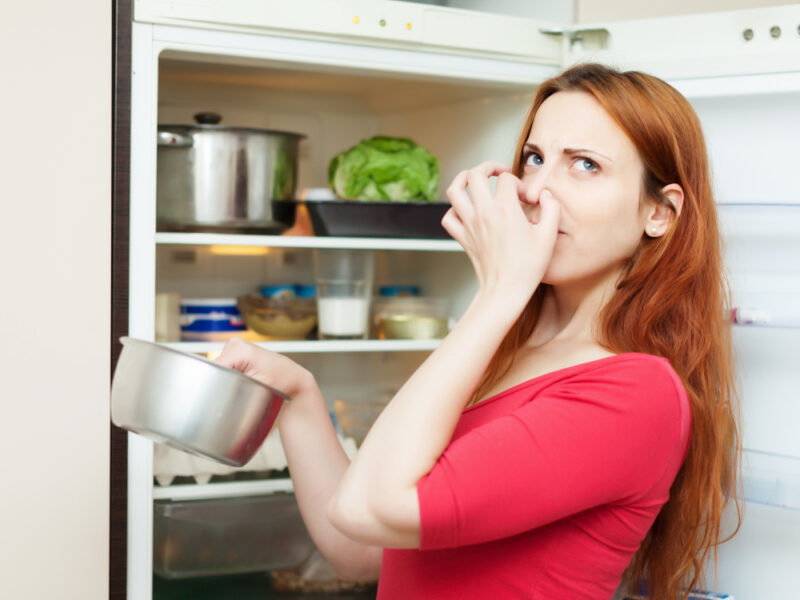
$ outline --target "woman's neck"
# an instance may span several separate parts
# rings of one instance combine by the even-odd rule
[[[548,286],[545,291],[537,324],[528,342],[528,347],[537,347],[552,342],[565,342],[598,343],[597,316],[615,291],[620,272],[617,268],[594,278],[557,286]]]

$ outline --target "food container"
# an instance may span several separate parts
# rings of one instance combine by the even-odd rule
[[[304,339],[312,332],[317,323],[317,307],[315,298],[305,298],[297,297],[293,294],[281,294],[270,297],[259,295],[250,295],[238,297],[238,305],[247,326],[262,335],[278,340]]]
[[[176,293],[157,293],[155,299],[155,340],[161,342],[176,342],[181,340],[180,311],[180,295]]]
[[[180,578],[252,572],[295,567],[302,564],[313,552],[314,545],[303,523],[294,494],[274,494],[266,496],[180,501],[155,501],[154,506],[154,550],[153,571],[162,577]]]
[[[440,339],[446,336],[449,330],[449,318],[447,312],[447,301],[442,298],[402,296],[387,298],[375,298],[374,322],[377,332],[377,336],[381,339]]]
[[[420,295],[420,290],[418,286],[414,285],[384,285],[379,288],[379,295],[382,297],[394,297],[413,296],[415,297]]]
[[[117,426],[189,453],[210,458],[231,466],[242,466],[251,459],[263,442],[272,426],[284,401],[289,399],[283,393],[254,380],[235,370],[194,355],[185,353],[147,341],[121,337],[123,348],[114,373],[111,392],[111,419]]]
[[[180,317],[181,339],[185,341],[226,341],[247,329],[243,320],[235,298],[217,298],[215,299],[183,299],[180,303]]]
[[[222,117],[213,113],[197,113],[195,117],[196,125],[159,125],[157,161],[157,226],[162,231],[197,231],[275,233],[283,230],[293,222],[295,205],[293,201],[296,188],[299,141],[306,136],[290,132],[219,125]]]
[[[308,211],[315,236],[373,237],[452,239],[440,222],[450,207],[450,203],[357,201],[343,200],[309,200],[303,203]]]

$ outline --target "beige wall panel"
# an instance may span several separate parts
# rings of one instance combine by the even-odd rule
[[[32,600],[100,600],[108,597],[109,359],[110,287],[111,3],[106,0],[76,0],[69,2],[3,2],[0,11],[0,109],[3,119],[0,152],[0,290],[0,452],[0,598]]]
[[[757,8],[792,4],[797,3],[790,0],[701,0],[652,0],[645,2],[630,0],[575,0],[575,8],[576,22],[582,23],[603,21],[661,17],[700,13]]]

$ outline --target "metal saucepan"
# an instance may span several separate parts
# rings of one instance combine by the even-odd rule
[[[154,343],[122,336],[123,348],[114,373],[111,394],[111,418],[115,425],[181,450],[233,466],[243,466],[256,453],[273,425],[283,402],[289,399],[286,395],[246,376],[239,372],[195,355],[187,354]]]
[[[195,115],[196,125],[159,125],[157,161],[157,217],[159,230],[191,230],[226,231],[249,230],[253,232],[274,233],[282,230],[292,223],[297,178],[299,141],[306,136],[301,134],[274,130],[221,126],[221,116],[214,113],[199,113]]]

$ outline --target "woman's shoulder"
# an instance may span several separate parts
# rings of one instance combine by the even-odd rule
[[[647,389],[653,391],[670,391],[679,395],[684,394],[685,390],[679,376],[672,366],[668,358],[641,352],[626,352],[617,354],[613,354],[582,362],[548,373],[553,385],[563,384],[596,386],[598,387],[609,386],[618,392],[620,387],[632,390]]]
[[[516,377],[523,381],[548,380],[553,383],[561,381],[596,381],[622,378],[630,384],[645,383],[650,379],[676,381],[680,384],[680,380],[667,358],[647,353],[634,351],[615,353],[599,345],[593,343],[553,348],[552,352],[535,352],[521,358],[517,363],[518,371]]]
[[[671,390],[680,395],[684,389],[679,378],[666,358],[639,352],[612,353],[598,345],[573,347],[554,352],[533,352],[519,356],[510,370],[494,384],[493,388],[476,406],[490,400],[498,400],[520,392],[526,395],[531,392],[537,395],[547,390],[551,392],[561,388],[578,389],[582,392],[592,392],[592,397],[606,389],[615,396],[634,394],[653,385],[662,390]]]
[[[683,422],[690,418],[688,394],[679,376],[667,358],[640,352],[625,352],[582,363],[553,374],[553,379],[548,386],[550,392],[595,403],[607,404],[610,408],[645,420],[675,418]]]

